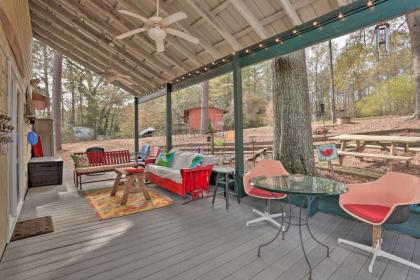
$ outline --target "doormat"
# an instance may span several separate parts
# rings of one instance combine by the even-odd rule
[[[51,216],[44,217],[38,218],[17,222],[12,236],[10,241],[14,241],[30,237],[44,234],[53,232],[54,230]]]

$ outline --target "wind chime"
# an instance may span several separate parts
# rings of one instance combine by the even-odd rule
[[[389,52],[389,28],[390,24],[385,22],[379,24],[375,26],[376,44],[376,48],[377,60],[379,60],[381,56],[381,53],[386,56]]]

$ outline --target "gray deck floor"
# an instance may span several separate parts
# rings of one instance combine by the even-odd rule
[[[292,227],[284,241],[280,239],[263,250],[261,259],[256,256],[258,245],[275,235],[275,228],[264,224],[247,228],[244,221],[254,218],[251,210],[253,206],[261,207],[260,202],[246,197],[240,205],[232,201],[230,211],[226,212],[223,199],[219,198],[213,210],[209,198],[184,205],[175,195],[176,205],[138,214],[103,221],[99,221],[83,196],[74,189],[70,172],[65,170],[65,185],[33,188],[28,191],[20,219],[51,215],[54,223],[55,232],[10,243],[0,264],[0,279],[96,279],[100,280],[113,279],[206,279],[210,280],[225,279],[237,280],[256,279],[307,279],[308,270],[299,243],[297,227]],[[337,244],[338,237],[370,244],[370,230],[368,226],[331,215],[318,213],[311,220],[313,232],[321,240],[330,246],[331,256],[325,259],[325,250],[311,239],[305,230],[304,234],[305,244],[314,268],[314,279],[391,279],[420,279],[420,272],[396,263],[378,259],[371,275],[367,270],[370,259],[367,253]],[[385,249],[405,258],[420,262],[420,241],[408,236],[386,231],[383,236]],[[111,186],[109,182],[90,185],[87,189]]]

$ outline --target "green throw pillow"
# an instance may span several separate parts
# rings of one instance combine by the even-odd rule
[[[88,158],[86,154],[78,155],[72,154],[71,156],[74,162],[76,168],[81,168],[88,167],[90,166]]]
[[[204,159],[202,155],[201,154],[197,154],[193,156],[191,163],[189,167],[192,168],[193,168],[197,167],[202,166]]]
[[[157,165],[166,167],[170,167],[174,158],[175,152],[168,152],[170,153],[161,152],[157,158],[156,157],[155,164]]]

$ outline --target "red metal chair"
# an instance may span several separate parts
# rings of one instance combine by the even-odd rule
[[[338,239],[338,243],[343,243],[374,254],[369,267],[369,272],[372,272],[373,265],[377,257],[381,256],[420,270],[420,265],[408,261],[384,251],[381,248],[382,241],[381,234],[382,225],[387,223],[392,224],[401,223],[407,220],[410,212],[409,205],[420,203],[420,178],[416,176],[395,172],[389,172],[377,180],[372,182],[360,184],[352,184],[348,185],[348,192],[340,196],[339,203],[342,209],[353,217],[357,219],[373,226],[372,237],[372,246],[368,246],[358,243],[342,239]]]
[[[259,218],[249,221],[247,221],[247,227],[257,222],[266,221],[270,223],[279,228],[281,227],[280,223],[274,220],[274,218],[281,217],[285,214],[283,213],[270,214],[270,201],[284,198],[288,195],[280,193],[273,193],[259,189],[253,187],[250,183],[253,178],[261,176],[265,176],[269,177],[283,175],[290,175],[285,169],[280,161],[272,160],[260,160],[251,171],[244,175],[243,181],[244,187],[244,191],[250,196],[266,200],[265,201],[265,210],[266,211],[262,212],[253,208],[253,212],[260,216]]]

